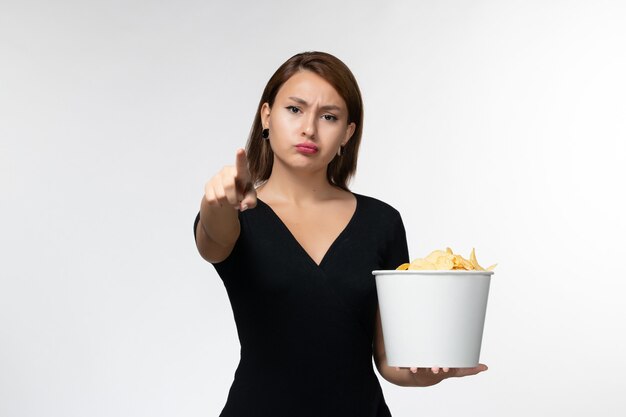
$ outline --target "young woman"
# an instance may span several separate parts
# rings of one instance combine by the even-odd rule
[[[374,198],[350,192],[346,183],[355,172],[361,136],[363,115],[361,94],[354,76],[344,63],[328,53],[308,52],[295,55],[283,64],[270,79],[262,95],[245,151],[237,149],[235,165],[225,167],[206,183],[204,196],[194,226],[197,247],[202,257],[213,264],[225,285],[232,307],[241,345],[241,359],[221,416],[343,416],[391,416],[372,366],[372,357],[381,376],[391,383],[402,386],[430,386],[450,377],[471,375],[487,369],[484,365],[469,369],[392,368],[387,365],[372,269],[392,269],[409,260],[405,231],[399,212],[387,204]]]

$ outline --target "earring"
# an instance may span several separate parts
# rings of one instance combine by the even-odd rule
[[[337,156],[341,157],[340,156],[342,155],[343,151],[343,146],[340,146],[337,152]]]
[[[266,128],[262,130],[262,135],[263,139],[268,140],[269,138],[269,130],[270,129]]]

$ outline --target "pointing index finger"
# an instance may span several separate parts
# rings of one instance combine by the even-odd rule
[[[235,167],[236,165],[237,178],[246,180],[248,176],[249,169],[248,168],[248,161],[246,153],[244,149],[239,148],[236,153],[236,162]]]

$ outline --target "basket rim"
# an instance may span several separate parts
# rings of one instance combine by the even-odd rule
[[[438,275],[493,275],[494,271],[461,270],[460,270],[374,270],[371,275]]]

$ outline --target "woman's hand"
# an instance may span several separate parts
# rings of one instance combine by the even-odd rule
[[[234,166],[225,166],[205,184],[205,194],[201,202],[199,223],[196,228],[196,244],[199,252],[203,258],[209,262],[216,263],[225,260],[231,252],[239,236],[240,226],[238,215],[233,209],[243,211],[249,208],[256,207],[257,203],[256,191],[253,185],[246,155],[244,149],[238,149],[236,155],[236,162]]]
[[[256,207],[257,201],[256,191],[252,183],[246,154],[244,149],[238,149],[236,153],[236,162],[234,166],[225,166],[212,178],[205,185],[205,198],[210,206],[230,206],[237,210],[243,211],[247,209]]]
[[[409,370],[409,375],[413,377],[414,386],[427,386],[436,384],[447,378],[471,376],[487,370],[487,366],[483,364],[479,364],[478,366],[470,368],[460,368],[434,367],[430,368],[406,367],[394,367],[398,372],[402,372],[402,370]]]

